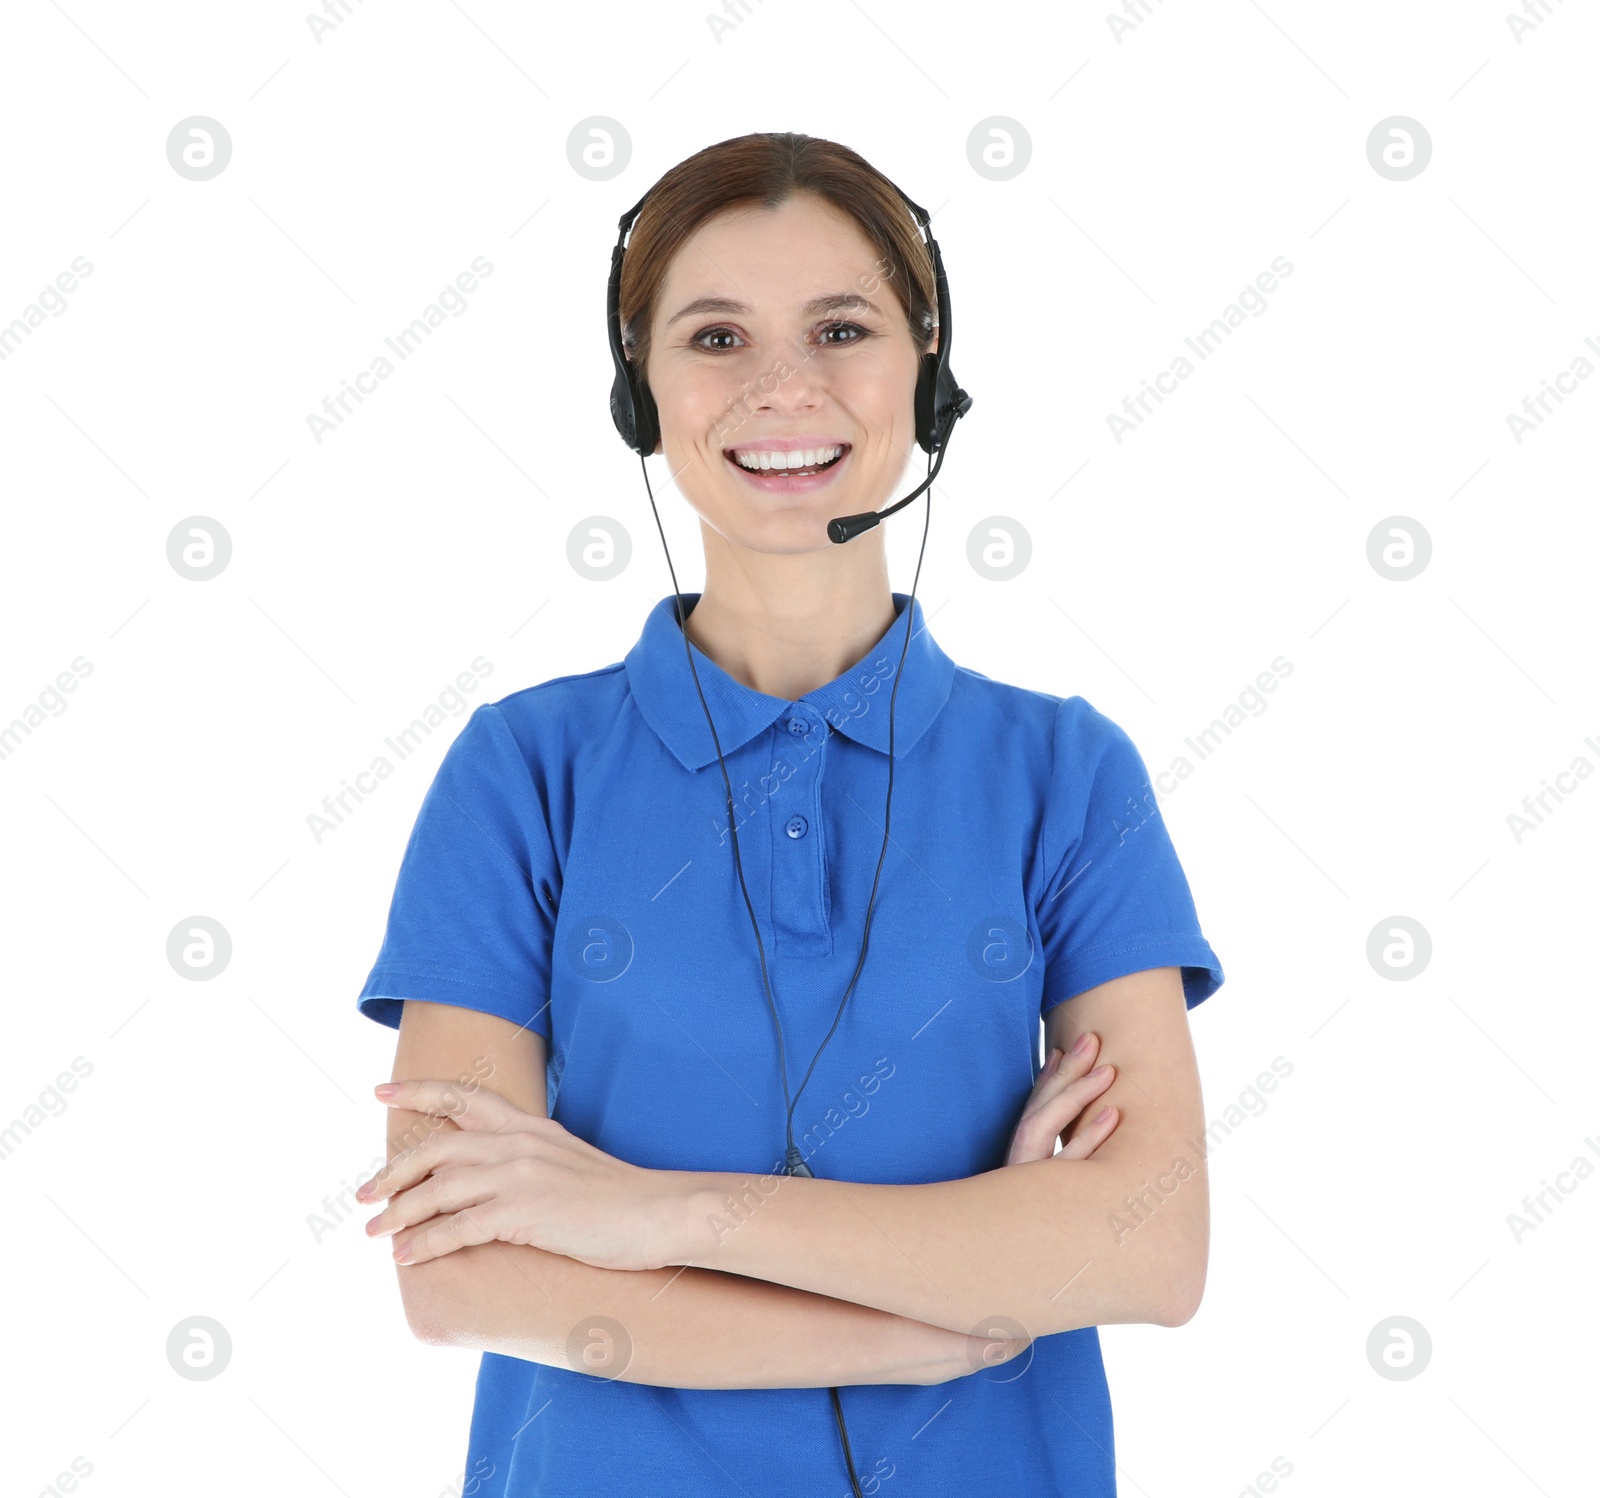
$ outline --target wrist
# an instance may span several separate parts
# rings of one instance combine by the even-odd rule
[[[775,1177],[719,1172],[678,1172],[679,1181],[672,1217],[671,1235],[677,1256],[671,1262],[731,1272],[743,1272],[730,1267],[731,1246],[739,1229],[756,1214],[760,1206],[777,1188]]]
[[[945,1339],[927,1368],[926,1376],[916,1381],[927,1384],[946,1382],[995,1369],[1017,1357],[1031,1345],[1026,1339],[1004,1339],[973,1336],[937,1327]]]
[[[1016,1358],[1031,1347],[1031,1339],[1025,1338],[1007,1339],[992,1337],[964,1336],[965,1346],[963,1375],[990,1371]]]
[[[949,1329],[910,1321],[920,1332],[907,1373],[906,1382],[929,1386],[950,1382],[976,1371],[969,1345],[973,1339]]]
[[[663,1208],[659,1221],[663,1248],[663,1265],[691,1265],[706,1266],[718,1243],[740,1220],[729,1213],[723,1200],[726,1193],[717,1188],[714,1177],[702,1172],[668,1171],[659,1173],[670,1182],[664,1195]]]
[[[915,1329],[917,1336],[907,1355],[906,1381],[926,1385],[940,1384],[995,1369],[1016,1357],[1030,1345],[1027,1340],[984,1338],[916,1322],[906,1322],[908,1327]]]

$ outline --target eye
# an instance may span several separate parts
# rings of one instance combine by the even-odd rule
[[[819,332],[822,336],[832,332],[851,331],[860,336],[843,341],[832,343],[826,346],[842,347],[861,340],[869,335],[866,329],[857,324],[846,322],[836,322],[825,325]]]
[[[726,346],[720,347],[711,347],[703,343],[703,339],[715,337],[724,337],[735,338],[739,336],[725,326],[705,330],[695,335],[689,340],[690,346],[700,348],[709,352],[719,352],[726,351]]]

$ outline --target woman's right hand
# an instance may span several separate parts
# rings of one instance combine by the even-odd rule
[[[1054,1051],[1039,1075],[1015,1127],[1005,1164],[1011,1165],[1054,1157],[1056,1139],[1093,1106],[1095,1100],[1110,1086],[1115,1076],[1114,1066],[1094,1067],[1100,1041],[1091,1031],[1079,1040],[1082,1049],[1065,1053]],[[1061,1149],[1064,1159],[1086,1159],[1111,1135],[1121,1118],[1115,1107],[1097,1111]]]

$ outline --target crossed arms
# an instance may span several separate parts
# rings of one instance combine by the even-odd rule
[[[1087,1030],[1117,1074],[1101,1099],[1117,1107],[1116,1131],[1086,1159],[1037,1159],[959,1180],[911,1186],[786,1178],[730,1233],[705,1232],[705,1247],[682,1268],[624,1271],[599,1268],[536,1248],[502,1242],[476,1244],[397,1270],[408,1324],[423,1342],[493,1351],[556,1366],[584,1366],[632,1382],[696,1388],[820,1387],[860,1383],[939,1383],[995,1364],[994,1326],[1004,1317],[1027,1332],[1002,1354],[1011,1357],[1034,1336],[1120,1321],[1179,1326],[1195,1313],[1204,1285],[1209,1219],[1205,1160],[1193,1144],[1204,1132],[1200,1088],[1178,968],[1167,966],[1114,979],[1053,1008],[1046,1016],[1046,1046],[1066,1049]],[[405,1002],[393,1078],[485,1076],[487,1086],[524,1111],[546,1116],[545,1038],[497,1017],[455,1006]],[[751,1176],[706,1172],[697,1180],[706,1220],[754,1185]],[[388,1153],[395,1157],[433,1127],[456,1128],[451,1120],[391,1108]],[[626,1348],[591,1346],[590,1338],[623,1340]],[[575,1336],[585,1362],[572,1363]]]

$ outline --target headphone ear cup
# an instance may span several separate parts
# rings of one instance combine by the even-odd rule
[[[633,382],[636,436],[636,450],[647,456],[654,454],[660,438],[660,428],[657,408],[647,385],[641,379]]]
[[[659,423],[654,402],[646,386],[635,378],[630,367],[624,366],[616,371],[610,395],[610,407],[614,425],[628,446],[645,456],[653,455],[659,439]]]
[[[935,420],[938,391],[939,360],[937,354],[926,354],[921,356],[914,398],[915,423],[918,443],[925,452],[933,453],[936,436]]]
[[[613,423],[627,445],[636,449],[634,402],[630,383],[622,372],[618,371],[615,375],[610,395],[610,407]]]

